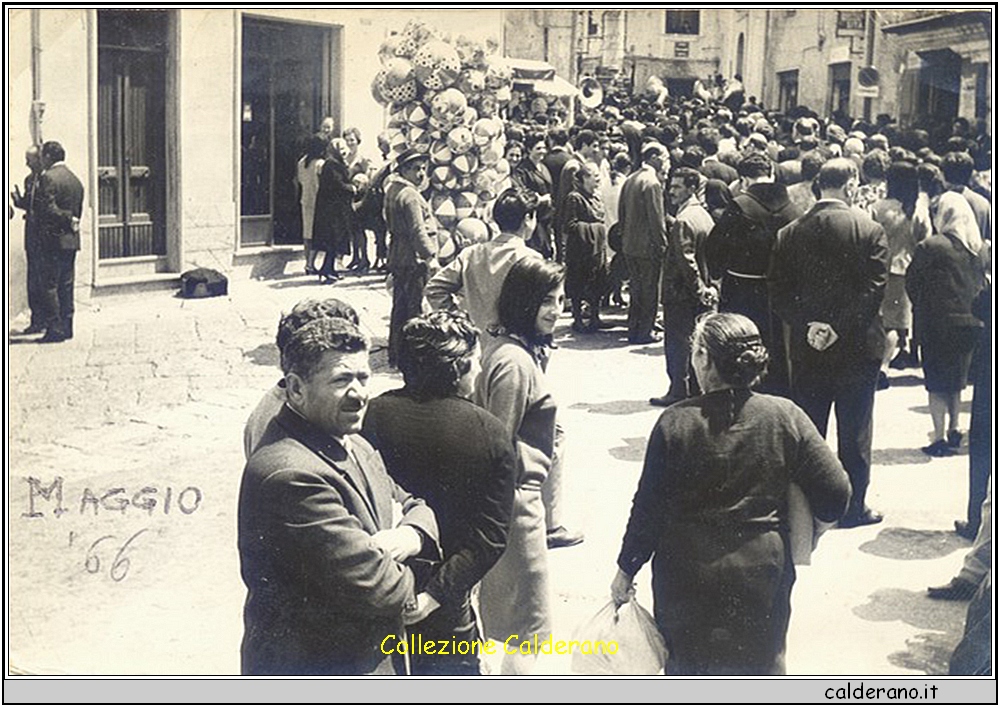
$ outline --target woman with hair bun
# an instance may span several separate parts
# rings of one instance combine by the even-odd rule
[[[740,314],[720,313],[701,318],[693,335],[692,365],[704,394],[673,405],[662,414],[652,432],[611,588],[615,603],[624,604],[634,593],[633,577],[651,557],[655,617],[670,652],[665,669],[667,675],[717,675],[784,674],[785,638],[790,616],[790,595],[795,576],[789,540],[789,484],[801,486],[815,516],[826,523],[837,520],[844,513],[851,493],[847,474],[805,413],[788,399],[752,392],[751,388],[765,372],[769,356],[754,322]]]

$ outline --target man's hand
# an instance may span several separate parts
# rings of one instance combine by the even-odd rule
[[[17,208],[22,209],[26,209],[26,206],[24,197],[21,193],[19,187],[15,184],[13,189],[11,192],[11,197],[14,204]]]
[[[715,307],[719,301],[719,294],[717,289],[713,286],[706,286],[700,294],[700,301],[703,306],[708,307]]]
[[[394,528],[377,532],[372,537],[373,541],[396,561],[401,562],[418,554],[422,547],[422,539],[420,533],[411,526],[405,525]]]
[[[440,603],[432,596],[426,592],[422,592],[416,596],[417,607],[413,610],[404,612],[403,617],[404,623],[408,626],[420,622],[433,612],[440,607]]]
[[[615,576],[611,585],[611,595],[616,607],[620,607],[635,597],[635,586],[631,578],[619,568]]]
[[[838,340],[839,336],[830,324],[823,322],[808,322],[807,339],[808,344],[817,351],[823,351],[830,347]]]

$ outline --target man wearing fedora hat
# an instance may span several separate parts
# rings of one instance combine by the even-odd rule
[[[386,265],[393,277],[393,298],[390,319],[388,350],[389,364],[396,367],[403,325],[411,318],[420,314],[422,310],[423,291],[431,274],[437,269],[437,253],[438,247],[435,223],[430,206],[419,190],[425,179],[429,155],[408,149],[399,156],[395,173],[387,181],[385,189],[385,217],[391,237]]]

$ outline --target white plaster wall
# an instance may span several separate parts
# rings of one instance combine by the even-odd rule
[[[31,26],[30,11],[21,9],[8,10],[6,27],[7,31],[8,101],[6,112],[8,136],[6,165],[8,192],[17,184],[22,185],[27,172],[24,161],[24,152],[31,142],[29,124],[32,84],[30,67],[31,57]],[[26,267],[24,249],[24,223],[21,211],[15,211],[14,217],[8,220],[8,316],[12,318],[27,308],[26,283]]]
[[[179,103],[178,156],[182,258],[182,271],[196,265],[229,271],[238,231],[238,146],[235,134],[235,108],[238,98],[235,69],[236,12],[232,10],[199,10],[179,10]]]

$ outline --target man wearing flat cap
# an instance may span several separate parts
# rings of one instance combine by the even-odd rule
[[[419,190],[426,177],[428,154],[408,149],[399,156],[395,173],[387,181],[385,189],[385,217],[391,236],[387,264],[393,279],[393,297],[389,330],[388,352],[389,364],[396,367],[403,326],[410,318],[421,314],[423,291],[429,278],[438,267],[436,258],[438,247],[435,221],[428,203]]]

